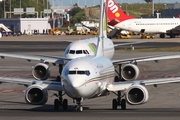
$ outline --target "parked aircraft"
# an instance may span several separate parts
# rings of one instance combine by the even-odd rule
[[[82,103],[83,99],[93,98],[101,96],[107,95],[111,92],[117,92],[117,98],[112,100],[112,108],[116,110],[119,105],[122,109],[126,109],[126,101],[132,105],[138,105],[147,102],[148,98],[148,92],[144,85],[155,85],[165,83],[180,82],[180,78],[169,78],[159,79],[127,81],[114,81],[115,71],[115,64],[119,65],[126,64],[132,65],[134,67],[136,62],[154,60],[163,59],[180,58],[180,55],[162,56],[150,56],[134,58],[122,59],[116,60],[112,60],[104,55],[105,50],[102,48],[104,47],[103,42],[105,38],[106,29],[106,20],[107,22],[106,15],[106,0],[101,0],[101,7],[100,22],[98,39],[97,44],[97,49],[94,56],[89,56],[72,59],[63,58],[63,59],[55,57],[50,57],[48,60],[48,62],[56,63],[62,63],[61,59],[62,60],[69,61],[64,66],[62,73],[62,79],[60,83],[60,81],[46,80],[42,80],[26,79],[18,78],[0,77],[0,82],[6,82],[20,84],[28,86],[25,92],[25,99],[27,103],[35,105],[42,105],[46,103],[48,99],[48,90],[53,90],[59,92],[58,99],[54,99],[54,108],[57,110],[59,107],[59,105],[62,105],[64,110],[68,109],[68,100],[63,98],[63,92],[71,98],[75,100],[77,105],[75,108],[75,110],[80,112],[83,111]],[[44,62],[39,64],[43,64],[47,62],[46,60],[45,58],[49,58],[46,56],[40,61]],[[27,60],[31,60],[33,58],[33,60],[40,60],[32,57],[26,57]],[[130,75],[135,73],[132,73],[137,71],[135,70],[131,72],[127,71]],[[9,57],[17,57],[16,55]],[[122,95],[121,91],[124,91]],[[125,99],[123,98],[125,95]]]
[[[158,33],[160,34],[160,38],[165,38],[165,35],[169,35],[171,37],[169,38],[173,38],[177,35],[180,35],[180,19],[178,18],[136,18],[132,16],[128,16],[128,15],[124,13],[115,1],[116,0],[107,0],[108,4],[108,24],[115,27],[120,29],[129,30],[134,32],[147,33]]]

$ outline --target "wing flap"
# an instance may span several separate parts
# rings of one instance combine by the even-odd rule
[[[32,85],[34,81],[37,81],[33,79],[28,79],[18,78],[14,78],[4,77],[0,77],[0,82],[5,83],[12,83],[24,85]]]
[[[50,62],[50,63],[63,64],[65,63],[64,60],[71,60],[64,57],[52,56],[44,55],[30,56],[16,54],[12,54],[0,53],[0,57],[4,59],[6,57],[17,58],[21,59],[25,59],[29,61],[33,60],[37,61]]]
[[[143,42],[138,42],[126,43],[114,44],[114,47],[120,46],[131,45],[138,44],[152,42],[150,41],[147,41]]]
[[[142,85],[146,85],[144,86],[151,85],[165,84],[170,83],[176,83],[180,82],[180,77],[173,77],[175,78],[171,77],[173,78],[167,78],[155,79],[139,80],[130,81],[120,82],[115,82],[107,86],[107,90],[110,91],[123,91],[127,90],[130,86],[135,85],[139,85],[137,84]]]
[[[175,83],[180,82],[180,77],[175,77],[173,78],[169,78],[155,79],[143,80],[137,81],[141,84],[146,85],[153,85],[162,84],[171,83]]]
[[[63,90],[61,82],[58,82],[54,80],[45,80],[45,81],[30,79],[16,78],[4,77],[0,77],[0,82],[3,83],[12,83],[22,85],[28,85],[26,86],[34,85],[36,84],[41,85],[50,90],[60,91],[64,91]]]
[[[149,61],[155,61],[169,59],[173,59],[180,58],[180,55],[175,54],[177,55],[171,55],[173,54],[169,55],[165,54],[167,55],[162,55],[148,56],[133,58],[122,59],[116,60],[112,60],[113,64],[128,63],[138,62]]]

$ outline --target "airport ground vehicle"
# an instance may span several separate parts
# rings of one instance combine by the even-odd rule
[[[154,39],[154,35],[142,33],[140,36],[141,39]]]

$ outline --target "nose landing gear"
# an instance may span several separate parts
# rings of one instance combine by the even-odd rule
[[[76,105],[74,110],[76,111],[74,112],[82,112],[83,110],[83,105],[82,107],[81,103],[83,100],[83,98],[74,99],[76,100],[76,104],[78,105]]]

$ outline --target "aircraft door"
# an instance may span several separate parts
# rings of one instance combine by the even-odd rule
[[[129,20],[128,25],[128,30],[132,29],[131,28],[131,22]]]

